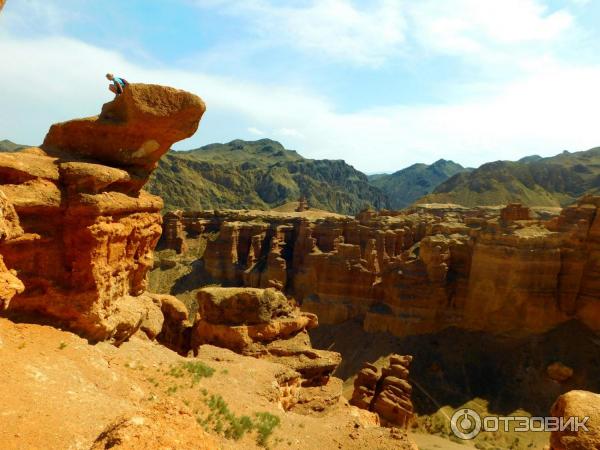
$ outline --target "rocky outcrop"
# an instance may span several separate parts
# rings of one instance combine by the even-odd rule
[[[390,355],[389,364],[381,370],[372,364],[366,363],[359,372],[354,382],[354,390],[350,404],[377,413],[381,419],[382,423],[407,428],[414,414],[411,398],[412,388],[408,380],[410,363],[412,362],[412,356]]]
[[[20,237],[24,232],[21,228],[14,208],[0,189],[0,243]],[[24,286],[22,282],[18,279],[16,271],[8,269],[5,264],[2,255],[0,255],[0,311],[8,308],[10,301],[15,295],[23,292]]]
[[[157,341],[174,351],[186,356],[190,349],[190,344],[192,323],[189,319],[189,313],[185,305],[175,297],[170,295],[148,294],[153,300],[155,304],[159,306],[164,319],[160,332],[156,337]]]
[[[274,289],[236,288],[204,288],[198,292],[198,315],[192,333],[192,348],[197,349],[205,343],[229,349],[244,355],[263,358],[289,366],[301,374],[305,385],[315,385],[326,384],[329,378],[341,361],[340,355],[334,352],[312,349],[307,330],[318,326],[317,318],[314,314],[300,312],[293,302],[280,292]]]
[[[529,208],[524,206],[519,203],[511,203],[501,210],[500,216],[503,221],[507,222],[521,220],[532,220],[531,212]]]
[[[576,418],[578,424],[585,424],[585,428],[574,429],[574,426],[566,426],[567,429],[559,431],[552,431],[550,439],[550,450],[561,450],[596,449],[600,448],[600,395],[584,391],[572,391],[560,396],[552,407],[550,413],[552,417],[562,418],[566,425],[570,420],[572,425]],[[585,420],[586,417],[590,419]]]
[[[168,212],[163,218],[163,233],[164,247],[175,250],[178,254],[185,253],[187,248],[182,220],[182,215],[181,211],[177,211],[173,212]]]
[[[183,213],[181,222],[188,241],[203,233],[219,232],[217,238],[209,242],[203,258],[203,267],[215,282],[235,286],[275,287],[296,298],[304,310],[318,315],[321,323],[337,323],[356,318],[362,320],[366,331],[393,333],[399,336],[432,333],[454,326],[470,330],[526,335],[545,332],[566,321],[579,320],[592,330],[600,331],[600,197],[587,196],[574,205],[563,209],[558,216],[538,215],[516,203],[503,208],[466,208],[457,206],[425,205],[399,212],[365,210],[355,217],[316,217],[300,213],[284,215],[273,212],[215,211]],[[201,222],[206,231],[193,233]]]
[[[9,268],[16,271],[26,290],[14,297],[6,313],[14,317],[28,317],[60,324],[93,340],[110,339],[119,343],[140,328],[153,338],[161,332],[163,319],[159,304],[146,293],[146,276],[153,263],[153,250],[161,234],[161,199],[140,190],[157,161],[175,141],[190,136],[196,129],[205,107],[197,96],[171,88],[153,85],[131,84],[124,94],[104,106],[100,116],[53,125],[41,148],[33,148],[14,153],[0,154],[0,188],[11,207],[2,199],[4,224],[0,224],[0,254]]]

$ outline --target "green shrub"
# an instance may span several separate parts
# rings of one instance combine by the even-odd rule
[[[279,417],[267,412],[260,413],[256,413],[256,418],[255,427],[258,434],[257,443],[262,446],[266,447],[268,438],[270,437],[274,430],[280,423]]]
[[[214,432],[224,435],[228,439],[240,440],[247,433],[256,430],[257,434],[257,443],[262,446],[266,447],[268,439],[280,422],[278,417],[266,412],[255,414],[256,419],[253,421],[250,417],[246,416],[238,417],[230,411],[227,404],[220,395],[212,395],[209,399],[205,401],[211,412],[206,419],[202,420],[198,417],[197,421],[207,429],[211,425]]]
[[[167,374],[176,378],[181,378],[187,374],[192,376],[192,386],[199,382],[202,378],[211,377],[216,370],[210,367],[199,361],[189,361],[187,362],[182,362],[179,366],[173,367],[167,372]]]

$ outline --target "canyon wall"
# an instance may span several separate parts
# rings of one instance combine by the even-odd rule
[[[355,217],[335,216],[316,218],[297,213],[230,211],[177,212],[170,215],[165,230],[165,245],[182,252],[190,241],[205,236],[208,240],[201,268],[215,282],[231,286],[274,287],[294,296],[302,305],[303,310],[317,314],[321,323],[339,323],[352,318],[360,318],[366,331],[387,331],[399,336],[434,332],[453,326],[474,330],[521,335],[543,332],[571,319],[579,320],[593,330],[600,331],[600,197],[587,196],[574,205],[563,209],[559,216],[547,218],[515,203],[501,209],[431,206],[398,212],[365,210]]]
[[[153,263],[153,251],[162,231],[162,200],[141,190],[159,160],[174,142],[194,134],[206,107],[198,96],[171,88],[154,85],[133,84],[114,100],[104,105],[99,116],[56,124],[51,127],[41,148],[29,148],[16,153],[0,153],[0,255],[11,272],[4,271],[4,264],[0,264],[0,296],[9,316],[53,323],[76,331],[92,340],[109,339],[119,343],[140,328],[153,338],[162,330],[161,298],[146,292],[146,276]]]

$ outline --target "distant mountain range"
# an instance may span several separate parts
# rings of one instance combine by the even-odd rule
[[[523,158],[519,161],[498,161],[485,164],[473,171],[460,173],[437,186],[432,193],[420,199],[417,203],[456,203],[468,206],[505,204],[511,202],[519,202],[532,206],[563,206],[571,203],[584,194],[600,192],[600,147],[586,151],[571,153],[566,151],[553,157],[544,158],[537,156]]]
[[[147,187],[149,191],[164,198],[167,209],[198,209],[228,208],[237,209],[267,209],[281,205],[305,196],[312,207],[347,214],[354,214],[365,207],[383,208],[387,206],[387,197],[377,188],[369,184],[367,176],[341,160],[313,160],[304,158],[294,151],[285,149],[280,143],[267,139],[256,141],[236,140],[226,144],[213,144],[186,152],[171,152],[161,160]]]
[[[419,163],[398,171],[392,174],[379,174],[369,176],[369,180],[372,185],[382,190],[388,196],[388,207],[392,209],[401,209],[409,206],[422,197],[430,193],[440,184],[456,174],[472,170],[473,169],[467,169],[458,164],[447,160],[441,159],[430,165]]]
[[[528,156],[517,161],[498,161],[485,164],[476,169],[465,168],[453,162],[442,159],[430,165],[416,164],[391,174],[366,175],[341,160],[309,160],[273,140],[264,139],[256,141],[235,140],[226,144],[213,144],[189,151],[172,151],[161,160],[147,187],[149,191],[164,198],[166,209],[270,209],[296,200],[304,195],[312,207],[351,215],[366,207],[400,209],[415,203],[455,203],[467,206],[494,205],[518,202],[531,206],[565,206],[586,193],[600,193],[600,148],[574,153],[564,152],[553,157]],[[4,139],[0,144],[0,152],[11,152],[27,147]]]
[[[0,143],[0,152],[13,152],[27,147],[27,146],[16,144],[11,141],[7,140],[1,140]]]

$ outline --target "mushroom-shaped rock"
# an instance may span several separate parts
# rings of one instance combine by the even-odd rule
[[[193,135],[206,108],[204,102],[197,96],[188,92],[164,86],[144,84],[130,84],[121,95],[104,105],[99,116],[73,120],[53,125],[46,136],[42,148],[50,154],[85,158],[97,162],[127,168],[144,182],[158,161],[170,148],[173,143]]]
[[[165,340],[177,349],[185,347],[189,323],[175,314],[164,320],[163,301],[147,294],[147,274],[153,265],[153,251],[160,237],[162,199],[140,190],[159,159],[175,141],[192,136],[206,108],[201,99],[195,95],[169,87],[135,84],[129,86],[123,94],[104,106],[100,116],[52,125],[42,148],[32,148],[0,155],[0,260],[0,307],[7,308],[7,314],[37,316],[79,333],[91,340],[110,340],[119,344],[139,330],[150,338]]]

